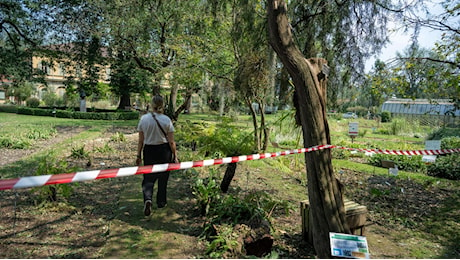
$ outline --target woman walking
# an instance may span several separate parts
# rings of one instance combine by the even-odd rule
[[[174,139],[174,127],[170,118],[164,114],[164,102],[161,96],[157,95],[152,98],[152,108],[153,112],[144,114],[140,119],[138,126],[139,137],[136,163],[139,167],[143,157],[143,165],[149,165],[173,162],[178,162],[177,156],[176,145]],[[156,197],[157,208],[162,208],[166,206],[167,200],[167,185],[169,177],[169,171],[145,174],[143,176],[142,186],[144,205],[144,215],[149,216],[151,212],[154,183],[158,181],[158,185]]]

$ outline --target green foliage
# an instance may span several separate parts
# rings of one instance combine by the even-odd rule
[[[24,107],[20,107],[16,110],[18,114],[32,115],[43,116],[55,116],[59,118],[87,119],[88,120],[133,120],[139,118],[139,112],[135,111],[103,112],[84,112],[64,110],[56,110],[55,112],[51,109],[32,108]]]
[[[442,156],[438,156],[436,160],[433,164],[428,165],[427,171],[428,175],[440,178],[444,178],[454,180],[460,180],[460,156],[456,153],[450,154]]]
[[[405,130],[405,126],[407,125],[406,121],[403,119],[397,118],[392,120],[390,125],[389,132],[390,135],[399,135]]]
[[[350,157],[351,153],[349,150],[339,149],[331,149],[331,154],[333,159],[348,159]]]
[[[34,174],[35,176],[48,175],[54,175],[64,173],[73,172],[77,171],[77,167],[70,167],[67,162],[68,161],[58,159],[55,154],[50,154],[44,155],[38,158],[38,165],[36,170]],[[65,198],[69,198],[73,191],[72,185],[68,184],[60,184],[58,185],[49,185],[33,188],[40,193],[36,198],[40,204],[51,201],[52,202],[57,201],[59,195]]]
[[[31,143],[30,141],[23,138],[19,138],[9,135],[2,135],[4,136],[0,136],[0,148],[19,149],[27,149],[31,147]]]
[[[26,138],[32,140],[41,140],[39,139],[45,140],[49,139],[57,134],[57,130],[53,128],[40,128],[39,127],[32,129],[28,130],[25,134]]]
[[[198,206],[201,212],[207,219],[204,229],[203,235],[209,239],[206,254],[210,257],[218,257],[234,255],[237,250],[238,244],[236,240],[238,233],[234,232],[236,224],[257,225],[261,223],[266,223],[270,224],[271,215],[276,211],[281,211],[288,215],[293,208],[289,202],[275,198],[273,195],[263,191],[251,191],[246,193],[238,192],[243,195],[241,196],[227,194],[223,195],[217,182],[216,172],[212,167],[209,175],[206,179],[196,178],[192,186],[192,191],[197,200]]]
[[[440,178],[444,178],[454,180],[460,180],[460,157],[457,152],[452,154],[437,156],[436,161],[433,163],[428,165],[428,170],[427,168],[428,175]],[[448,137],[441,139],[441,149],[449,149],[460,148],[460,137],[456,136],[451,136],[453,137]]]
[[[72,147],[71,152],[71,153],[70,157],[76,159],[88,159],[89,157],[89,152],[85,150],[85,146],[83,145],[79,147]]]
[[[36,108],[40,105],[40,100],[38,98],[34,97],[30,97],[26,99],[26,103],[27,107]]]
[[[31,129],[24,129],[24,131],[18,134],[0,134],[0,148],[19,149],[26,149],[30,148],[35,140],[46,140],[56,135],[57,131],[53,128],[43,127],[36,127]]]
[[[381,154],[376,154],[368,158],[368,163],[378,167],[382,167],[381,161],[384,160],[394,161],[397,166],[399,170],[414,172],[425,172],[426,168],[425,164],[422,160],[422,155],[410,156],[397,155]]]
[[[358,137],[364,137],[367,133],[368,130],[366,129],[362,130],[359,130]]]
[[[446,137],[456,136],[460,136],[460,128],[452,128],[442,127],[444,128],[439,128],[434,130],[427,136],[427,140],[441,140]]]
[[[114,150],[111,146],[110,147],[108,143],[105,143],[104,146],[101,147],[97,147],[93,150],[96,152],[105,154],[106,153],[110,153],[114,151]]]
[[[187,119],[186,121],[176,125],[175,139],[177,139],[177,145],[180,145],[182,147],[190,148],[194,150],[198,140],[200,136],[209,134],[209,130],[213,130],[215,128],[203,122],[193,122]]]
[[[391,122],[391,113],[388,111],[382,111],[380,115],[381,119],[381,122]]]
[[[110,137],[110,141],[115,142],[126,142],[127,140],[125,135],[121,132],[117,132]]]
[[[49,107],[58,106],[63,104],[62,98],[61,100],[55,93],[51,91],[46,91],[48,92],[43,93],[42,99],[46,106]]]
[[[359,117],[364,117],[366,114],[367,116],[368,108],[361,106],[355,106],[353,107],[349,107],[345,110],[348,112],[352,112],[356,113]]]
[[[14,105],[0,105],[0,112],[13,113],[17,113],[18,107]]]
[[[238,246],[238,233],[234,232],[233,226],[228,224],[224,224],[219,226],[217,230],[218,234],[212,237],[212,239],[207,246],[206,250],[206,254],[211,258],[228,258],[228,256],[235,256]]]
[[[205,216],[208,214],[210,206],[215,203],[216,199],[218,202],[220,199],[220,187],[215,176],[215,170],[212,168],[210,168],[210,173],[208,179],[197,178],[193,184],[192,189],[192,193],[197,200],[198,206],[200,210],[201,215]]]
[[[460,148],[460,136],[451,136],[453,137],[448,137],[441,139],[441,149],[451,149]]]
[[[204,135],[199,137],[199,144],[203,146],[207,154],[213,154],[220,153],[224,156],[234,156],[244,154],[249,154],[254,152],[253,147],[253,140],[251,135],[240,128],[236,126],[230,124],[230,118],[223,118],[223,121],[214,128],[208,128]]]

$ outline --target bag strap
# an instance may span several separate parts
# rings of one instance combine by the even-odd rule
[[[154,120],[155,120],[163,134],[164,134],[165,137],[169,144],[169,142],[168,137],[166,133],[162,127],[161,126],[159,122],[156,118],[154,114],[153,113],[152,111],[151,114]]]

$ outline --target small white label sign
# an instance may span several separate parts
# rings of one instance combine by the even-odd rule
[[[348,134],[352,136],[357,136],[358,134],[358,122],[350,122],[349,125],[349,130]]]

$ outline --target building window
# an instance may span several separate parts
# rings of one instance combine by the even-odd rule
[[[43,86],[40,86],[39,95],[40,100],[42,100],[47,92],[48,92],[47,88]]]
[[[4,90],[0,90],[0,100],[5,100],[6,97],[5,92]]]
[[[41,64],[41,69],[43,72],[44,73],[48,75],[49,75],[50,71],[48,64],[46,62],[42,61]]]
[[[65,76],[65,64],[63,63],[59,63],[58,68],[58,74],[61,76]]]

